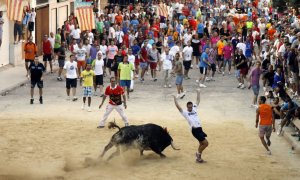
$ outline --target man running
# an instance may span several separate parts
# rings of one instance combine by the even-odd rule
[[[266,104],[266,97],[262,96],[260,96],[259,101],[259,106],[257,110],[256,117],[256,123],[255,127],[257,128],[259,123],[259,136],[262,143],[266,150],[268,155],[271,155],[271,152],[269,148],[267,147],[271,145],[270,136],[271,138],[272,128],[274,133],[275,131],[275,122],[272,106],[268,104]],[[266,143],[265,138],[265,136],[267,141]]]
[[[197,108],[199,106],[200,100],[200,89],[198,89],[197,92],[197,99],[195,104],[194,105],[191,101],[187,102],[187,110],[183,110],[179,105],[177,101],[176,96],[173,95],[175,104],[177,108],[183,116],[188,122],[192,130],[192,133],[194,137],[198,140],[200,144],[196,153],[196,162],[198,163],[202,163],[206,162],[202,159],[202,153],[204,149],[208,146],[208,142],[206,139],[207,136],[205,132],[203,132],[201,124],[197,111],[198,111]]]
[[[101,104],[99,105],[99,109],[101,108],[108,95],[109,97],[109,103],[106,108],[106,112],[105,112],[101,121],[100,122],[98,127],[96,128],[104,128],[105,122],[107,119],[109,115],[114,109],[119,113],[123,120],[125,124],[125,126],[129,126],[128,119],[126,115],[124,114],[124,110],[122,106],[122,96],[123,98],[123,104],[125,109],[127,108],[126,101],[126,97],[124,91],[122,87],[116,84],[116,79],[115,77],[111,77],[110,80],[111,85],[106,88],[105,93],[105,97],[104,95]]]

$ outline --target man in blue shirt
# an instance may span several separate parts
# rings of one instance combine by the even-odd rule
[[[208,46],[202,54],[200,58],[199,68],[200,70],[200,76],[198,81],[199,83],[200,88],[205,88],[208,86],[204,85],[204,82],[207,74],[208,66],[210,66],[210,64],[208,58],[209,49]]]
[[[198,24],[197,31],[199,38],[202,38],[204,33],[204,24],[201,22]]]

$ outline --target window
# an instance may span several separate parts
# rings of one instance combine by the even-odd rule
[[[49,0],[36,0],[36,4],[38,5],[43,4],[45,4],[49,2]]]

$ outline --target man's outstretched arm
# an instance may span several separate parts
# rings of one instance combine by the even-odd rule
[[[175,105],[180,112],[182,112],[183,111],[181,107],[180,107],[178,103],[175,95],[171,95],[173,96]]]

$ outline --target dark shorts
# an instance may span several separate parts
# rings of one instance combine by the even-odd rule
[[[72,88],[76,88],[77,86],[77,79],[76,78],[74,79],[66,78],[66,88],[68,89]]]
[[[58,52],[60,48],[54,48],[54,53],[58,53]]]
[[[103,75],[96,75],[95,78],[95,84],[98,85],[103,85]]]
[[[65,60],[58,60],[59,68],[63,68],[65,64]]]
[[[222,55],[218,55],[217,57],[217,61],[223,61],[224,59]]]
[[[183,65],[185,70],[189,70],[191,66],[191,62],[193,61],[183,61]]]
[[[28,25],[28,30],[30,31],[34,31],[34,22],[29,22]]]
[[[211,64],[209,68],[211,70],[214,72],[216,71],[216,64]]]
[[[114,60],[112,59],[108,59],[106,66],[106,67],[111,68],[112,64]]]
[[[245,68],[241,68],[240,70],[240,74],[244,75],[245,77],[248,73],[248,68],[247,67]]]
[[[121,87],[125,87],[130,88],[131,82],[131,80],[120,80],[120,83]]]
[[[36,84],[38,88],[43,88],[43,81],[41,81],[31,80],[31,88],[35,88]]]
[[[34,61],[35,60],[25,59],[25,62],[30,63]]]
[[[14,36],[19,35],[19,36],[22,35],[22,25],[20,24],[16,24],[15,22],[14,27]]]
[[[52,61],[52,55],[50,54],[44,54],[43,57],[43,61]]]
[[[150,67],[151,70],[155,70],[157,67],[157,62],[151,62],[149,63]]]
[[[203,132],[202,127],[197,127],[199,128],[192,128],[192,133],[195,138],[200,142],[204,141],[207,136],[205,132]]]
[[[192,52],[193,56],[200,57],[201,55],[201,53],[199,52],[194,52],[193,50],[193,54]]]
[[[203,38],[203,33],[198,33],[199,38]]]
[[[200,74],[208,75],[207,74],[207,68],[203,67],[200,67],[199,70],[200,70]]]

